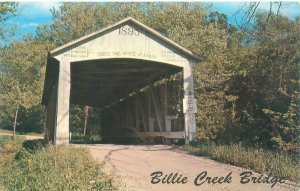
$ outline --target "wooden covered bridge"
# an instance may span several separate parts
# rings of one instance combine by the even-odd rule
[[[185,139],[186,143],[196,138],[196,128],[195,115],[197,111],[194,96],[193,78],[192,74],[193,66],[201,61],[201,58],[150,28],[132,18],[127,18],[117,23],[64,45],[50,52],[48,58],[42,103],[47,109],[46,119],[47,137],[55,144],[69,143],[70,137],[69,126],[70,104],[80,104],[100,108],[100,126],[102,136],[118,138],[124,136],[137,137],[145,141],[158,137],[165,139]],[[170,106],[179,106],[180,114],[171,114]],[[167,83],[167,79],[179,75],[178,83]]]

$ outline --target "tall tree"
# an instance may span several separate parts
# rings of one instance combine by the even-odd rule
[[[20,107],[27,109],[35,105],[40,105],[40,96],[42,91],[44,74],[45,74],[45,66],[47,54],[47,49],[50,44],[43,44],[29,37],[23,41],[16,41],[9,45],[2,48],[0,52],[1,73],[0,78],[0,108],[2,112],[2,118],[12,121],[13,133],[13,137],[15,140],[15,132],[17,124],[18,114],[20,110]]]
[[[84,123],[83,137],[84,136],[86,136],[86,132],[88,123],[86,122],[88,122],[89,110],[89,106],[84,106],[83,109]]]

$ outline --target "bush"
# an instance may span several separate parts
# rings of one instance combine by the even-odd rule
[[[91,144],[101,143],[103,142],[103,138],[100,135],[96,134],[92,135],[88,135],[84,136],[83,134],[76,132],[71,134],[71,143],[76,144],[88,143]]]
[[[18,120],[17,131],[23,134],[30,133],[43,133],[44,131],[44,110],[42,106],[40,105],[36,105],[38,106],[34,106],[27,109],[20,107],[19,111]]]
[[[36,140],[27,140],[22,143],[22,146],[18,151],[15,156],[15,159],[19,160],[20,159],[28,157],[32,154],[33,154],[40,149],[41,149],[46,146],[46,143],[44,139],[38,139]]]
[[[116,190],[112,184],[112,179],[101,172],[99,165],[97,165],[90,155],[88,150],[84,148],[79,148],[72,146],[54,146],[50,145],[43,148],[32,142],[25,144],[29,144],[31,148],[38,149],[34,150],[30,149],[23,146],[18,153],[22,153],[22,155],[16,158],[5,171],[0,176],[0,184],[5,188],[1,188],[1,190],[106,190]]]

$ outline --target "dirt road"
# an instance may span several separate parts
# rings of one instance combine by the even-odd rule
[[[273,188],[270,188],[272,184],[262,183],[251,183],[241,184],[241,176],[239,174],[248,170],[210,160],[206,158],[193,156],[187,154],[179,151],[170,146],[162,145],[149,146],[127,145],[114,145],[109,144],[105,145],[86,145],[90,150],[94,158],[98,160],[103,166],[105,171],[113,175],[121,185],[121,190],[134,191],[208,191],[277,191],[300,190],[288,183],[281,184],[279,183],[275,184]],[[181,182],[179,183],[171,184],[162,183],[162,179],[165,175],[173,172],[173,176],[170,176],[169,181]],[[160,182],[156,184],[151,184],[151,174],[156,171],[160,171],[163,173],[162,177],[158,177],[153,179],[154,182]],[[219,177],[213,180],[220,183],[213,184],[206,182],[202,184],[203,180],[209,177]],[[195,184],[201,184],[200,186],[195,185],[194,181],[199,174],[201,174]],[[252,177],[259,177],[259,174],[253,174]],[[175,173],[179,174],[174,179]],[[200,177],[204,177],[204,179],[200,181]],[[204,171],[208,172],[207,173],[206,177]],[[182,182],[188,182],[183,185]],[[183,177],[187,177],[184,181]],[[245,183],[248,179],[244,179]],[[160,175],[160,172],[155,175]],[[182,175],[179,180],[180,175]]]
[[[31,140],[38,139],[42,139],[45,138],[41,136],[27,135],[16,135],[19,136],[24,137],[25,140]],[[12,134],[10,133],[6,133],[0,132],[0,137],[1,135],[4,136],[12,136]]]

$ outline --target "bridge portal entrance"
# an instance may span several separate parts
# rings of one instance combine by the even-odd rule
[[[62,46],[49,53],[46,74],[42,103],[47,107],[46,125],[48,139],[55,144],[69,143],[70,137],[69,126],[70,104],[78,104],[90,106],[99,109],[99,127],[102,136],[115,141],[130,138],[136,138],[143,142],[152,142],[157,138],[165,140],[176,139],[183,139],[188,143],[196,138],[196,131],[195,114],[197,110],[194,94],[192,69],[194,65],[201,61],[201,58],[168,39],[152,29],[131,18],[126,18],[118,23],[86,36]]]

